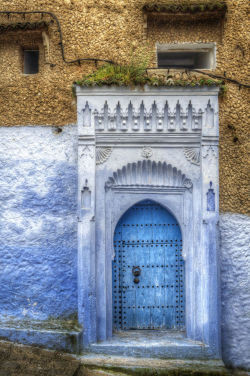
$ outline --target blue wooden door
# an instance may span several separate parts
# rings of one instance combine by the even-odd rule
[[[180,228],[175,218],[164,207],[150,200],[146,200],[138,203],[128,210],[119,221],[116,228],[114,238],[115,258],[113,262],[113,328],[117,330],[138,329],[184,329],[184,309],[185,305],[184,286],[184,262],[181,255],[182,249],[182,241]]]

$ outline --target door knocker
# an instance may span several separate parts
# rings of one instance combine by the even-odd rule
[[[141,275],[141,270],[139,266],[135,266],[132,268],[132,272],[135,277],[137,277]]]
[[[132,269],[132,274],[137,278],[134,278],[134,283],[137,284],[140,282],[139,278],[136,277],[139,277],[141,274],[141,270],[139,266],[134,266]]]

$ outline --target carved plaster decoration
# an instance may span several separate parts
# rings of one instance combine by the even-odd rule
[[[109,157],[111,155],[112,149],[111,147],[97,147],[96,150],[96,165],[99,165],[104,163]]]
[[[207,211],[211,211],[214,212],[215,210],[215,196],[214,189],[212,187],[212,181],[210,181],[210,189],[209,187],[207,194],[206,192],[207,198]]]
[[[202,155],[204,159],[208,157],[211,158],[216,158],[216,159],[218,158],[217,151],[216,147],[211,145],[207,145],[209,146],[203,146],[202,149]]]
[[[88,181],[86,178],[85,183],[85,185],[83,187],[81,191],[81,208],[84,209],[89,209],[91,206],[91,192],[88,185]]]
[[[122,108],[120,102],[118,101],[113,112],[106,100],[103,107],[101,110],[95,109],[93,112],[96,131],[103,132],[136,132],[140,131],[147,132],[181,132],[185,131],[194,132],[201,130],[203,121],[203,115],[206,111],[206,122],[208,127],[213,127],[215,114],[210,102],[204,110],[200,109],[195,109],[191,101],[189,103],[185,110],[183,109],[178,99],[175,106],[171,109],[167,101],[166,101],[164,106],[159,108],[159,104],[157,104],[155,100],[147,111],[143,100],[137,109],[130,101],[126,108]],[[87,102],[86,103],[83,122],[85,126],[89,124],[91,111]]]
[[[192,182],[190,179],[186,178],[183,183],[183,186],[187,188],[187,189],[191,189],[193,187],[193,183]]]
[[[143,187],[147,186],[154,187],[163,187],[184,188],[191,189],[193,185],[191,180],[187,178],[181,171],[171,165],[164,162],[157,162],[149,160],[145,160],[134,163],[129,163],[125,166],[113,173],[113,176],[109,178],[105,185],[106,190],[112,188],[116,188],[125,186],[138,187]]]
[[[82,117],[83,115],[83,126],[86,127],[90,127],[91,125],[91,110],[88,102],[87,100],[85,106],[82,111],[83,112]]]
[[[200,165],[200,151],[199,149],[191,148],[184,148],[184,154],[187,160],[191,163],[196,165]]]
[[[141,153],[142,157],[147,159],[151,157],[153,153],[153,152],[151,147],[145,147],[147,146],[143,147],[142,151]]]
[[[90,157],[92,160],[94,156],[94,153],[92,149],[93,148],[91,148],[87,145],[85,146],[84,146],[80,154],[80,158],[82,159],[83,158]]]
[[[214,126],[214,109],[212,108],[210,100],[209,99],[208,104],[206,108],[206,127],[209,128],[213,128]]]

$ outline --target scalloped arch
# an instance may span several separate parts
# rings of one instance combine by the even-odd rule
[[[105,185],[106,189],[114,187],[131,186],[141,186],[164,187],[192,188],[192,184],[191,180],[186,177],[186,175],[181,172],[182,171],[165,162],[157,162],[149,160],[137,161],[139,162],[130,163],[114,172],[112,177],[109,178]]]

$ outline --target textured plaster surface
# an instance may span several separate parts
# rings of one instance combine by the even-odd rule
[[[175,20],[164,23],[163,19],[149,21],[146,37],[142,10],[145,0],[54,0],[13,0],[10,5],[8,1],[3,0],[0,5],[0,10],[42,10],[54,12],[61,22],[66,58],[75,59],[82,57],[91,57],[111,59],[119,63],[127,63],[131,54],[131,47],[136,48],[146,43],[154,55],[156,51],[155,43],[192,42],[216,42],[217,60],[216,73],[230,77],[246,83],[248,74],[249,48],[248,50],[249,30],[247,18],[248,4],[247,0],[227,0],[228,10],[225,21],[221,24],[214,21],[186,22]],[[45,64],[41,34],[34,32],[3,33],[0,37],[0,106],[2,110],[0,114],[0,124],[9,126],[22,124],[61,125],[76,121],[76,107],[71,95],[72,82],[95,69],[94,63],[68,64],[63,63],[58,44],[58,36],[55,23],[49,26],[48,35],[50,40],[49,51],[49,62],[56,65]],[[221,145],[220,154],[221,210],[246,214],[248,194],[247,188],[248,108],[248,93],[246,89],[227,83],[227,95],[220,101],[220,129]],[[27,76],[22,74],[21,47],[35,47],[40,47],[40,71],[38,75]],[[0,23],[12,23],[23,22],[22,16],[0,16]],[[26,16],[27,21],[40,21],[40,16]],[[174,77],[181,78],[180,71]],[[162,0],[158,0],[154,3],[162,3]],[[175,4],[182,1],[176,0]],[[51,20],[45,16],[45,20]],[[154,58],[151,65],[154,65]],[[197,77],[202,77],[196,73]]]
[[[222,299],[222,344],[223,358],[226,364],[229,365],[244,367],[250,370],[250,253],[249,249],[250,239],[250,218],[246,216],[234,214],[222,214],[220,218],[221,242],[221,277]]]
[[[0,226],[1,278],[0,300],[1,320],[18,319],[46,320],[50,316],[67,316],[77,312],[77,285],[76,276],[77,234],[76,193],[77,186],[76,165],[77,150],[76,126],[66,126],[61,133],[57,133],[55,127],[1,127],[0,132],[1,145],[0,154]],[[250,368],[249,344],[250,300],[250,291],[249,220],[247,216],[227,213],[221,215],[220,221],[221,241],[222,319],[222,334],[223,358],[226,364]]]
[[[75,127],[68,126],[60,133],[56,133],[55,128],[47,127],[0,128],[1,143],[0,158],[0,231],[1,273],[0,278],[0,311],[2,320],[16,319],[24,319],[45,320],[58,317],[65,318],[77,313],[77,289],[76,262],[77,258],[76,179]]]

